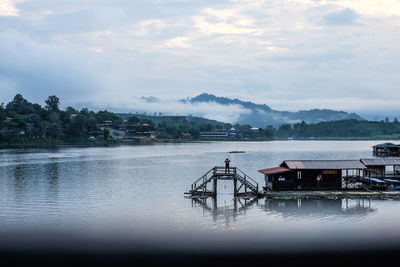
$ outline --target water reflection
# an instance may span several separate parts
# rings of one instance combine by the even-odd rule
[[[274,200],[266,199],[264,203],[263,210],[270,214],[278,214],[279,216],[286,217],[306,218],[308,219],[313,218],[314,220],[321,219],[334,220],[335,218],[343,221],[343,218],[354,220],[364,217],[377,211],[377,209],[372,207],[370,199],[352,199],[346,198],[344,199],[321,199],[317,200],[309,199],[298,199]]]
[[[223,206],[218,206],[218,198],[206,198],[204,199],[192,198],[192,207],[199,207],[203,209],[203,213],[208,213],[212,217],[214,222],[223,221],[227,224],[235,220],[238,216],[246,214],[246,210],[254,206],[257,206],[259,201],[257,198],[247,199],[234,198],[232,201],[232,205],[226,205],[226,201]]]
[[[26,174],[27,172],[26,166],[21,165],[17,165],[13,167],[7,172],[6,173],[6,179],[2,180],[5,182],[4,185],[9,191],[10,189],[10,193],[13,192],[14,199],[16,200],[16,203],[20,203],[25,201],[26,196],[30,194],[31,189],[30,188],[30,184],[33,177],[30,177]],[[9,181],[7,181],[7,178],[9,178]]]
[[[252,143],[228,142],[196,143],[104,148],[68,148],[56,150],[46,149],[0,150],[0,233],[15,230],[35,228],[91,229],[95,226],[114,229],[116,224],[139,228],[169,232],[171,230],[192,232],[194,228],[208,231],[223,230],[259,232],[267,228],[272,232],[286,226],[289,229],[297,229],[292,225],[300,220],[308,224],[316,220],[324,222],[320,227],[325,227],[326,220],[334,220],[335,228],[345,222],[357,222],[346,224],[349,229],[360,229],[359,219],[363,218],[363,223],[371,229],[400,220],[400,202],[388,201],[347,200],[333,200],[313,202],[309,200],[300,202],[287,200],[278,201],[252,200],[233,200],[233,193],[232,183],[227,182],[227,187],[219,186],[218,200],[196,200],[182,199],[183,194],[199,173],[203,174],[205,169],[229,157],[234,165],[240,167],[262,186],[264,179],[256,170],[280,163],[282,159],[289,158],[316,159],[348,159],[368,157],[373,142],[268,142]],[[247,152],[231,155],[226,151],[242,150]],[[398,225],[386,229],[399,232]]]
[[[55,203],[58,195],[59,189],[59,170],[58,163],[56,162],[52,162],[54,163],[46,164],[46,168],[47,188],[47,202],[51,203]]]

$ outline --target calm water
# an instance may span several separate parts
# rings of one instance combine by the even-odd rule
[[[219,142],[100,148],[80,148],[0,150],[0,235],[5,237],[20,234],[70,233],[88,240],[113,240],[117,242],[144,244],[166,249],[174,247],[181,249],[207,248],[234,249],[234,241],[240,240],[241,248],[288,249],[301,250],[327,246],[354,248],[369,246],[399,245],[400,229],[400,202],[388,200],[293,200],[269,201],[262,199],[255,201],[233,201],[231,182],[219,183],[219,196],[216,203],[210,200],[204,203],[184,198],[184,194],[189,188],[191,183],[215,165],[222,165],[225,158],[230,157],[232,166],[237,166],[262,185],[264,177],[256,170],[275,166],[285,159],[357,159],[361,157],[371,157],[371,146],[377,143],[372,141],[279,141],[275,142]],[[233,150],[245,150],[244,154],[228,154]],[[254,246],[255,242],[263,246]]]

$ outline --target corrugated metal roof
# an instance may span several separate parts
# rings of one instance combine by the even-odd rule
[[[388,157],[386,158],[377,158],[361,159],[361,161],[364,165],[369,166],[376,166],[395,165],[400,165],[400,158],[396,157]]]
[[[268,174],[274,174],[281,173],[289,171],[289,169],[284,167],[273,167],[275,168],[271,168],[259,170],[257,170],[261,173],[270,175]]]
[[[379,144],[372,147],[400,147],[400,145],[395,144],[388,142],[387,143]]]
[[[280,165],[285,167],[285,163],[290,169],[365,169],[366,167],[358,160],[286,160]]]

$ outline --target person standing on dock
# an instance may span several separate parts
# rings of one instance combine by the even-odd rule
[[[225,173],[229,173],[230,172],[229,167],[230,169],[229,164],[230,166],[230,160],[227,158],[226,157],[225,164]]]

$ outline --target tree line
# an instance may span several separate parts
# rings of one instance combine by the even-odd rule
[[[101,139],[102,142],[112,142],[110,135],[110,131],[115,130],[123,131],[131,134],[147,132],[153,132],[157,135],[157,139],[190,139],[195,140],[199,139],[201,131],[220,131],[225,129],[229,129],[233,125],[212,121],[205,123],[205,119],[188,119],[184,116],[164,116],[166,119],[157,122],[152,116],[137,116],[130,114],[127,116],[122,116],[106,110],[96,112],[91,111],[86,108],[79,110],[69,106],[63,110],[60,109],[60,99],[55,95],[47,97],[44,107],[36,103],[31,103],[20,94],[17,94],[9,104],[0,104],[0,143],[13,144],[35,142],[35,143],[46,142],[82,142],[87,143],[89,137],[95,136],[97,141]],[[271,139],[273,133],[260,131]]]
[[[292,125],[290,124],[285,124],[281,125],[276,129],[270,126],[269,128],[277,138],[294,138],[298,139],[314,137],[315,138],[379,138],[390,137],[395,139],[400,138],[400,123],[395,117],[392,122],[387,118],[384,120],[378,121],[356,120],[349,120],[329,121],[312,124],[308,124],[303,121]]]
[[[47,97],[44,107],[38,104],[30,102],[18,93],[9,104],[0,104],[0,144],[15,144],[33,141],[37,142],[62,142],[66,143],[87,142],[90,137],[95,136],[97,141],[108,143],[113,141],[110,135],[110,131],[121,130],[131,134],[147,132],[153,132],[158,140],[172,139],[177,140],[184,139],[197,140],[201,138],[200,132],[227,131],[232,127],[240,126],[200,118],[181,116],[144,115],[118,114],[105,110],[95,112],[84,108],[79,110],[69,106],[63,110],[60,109],[60,99],[55,95]],[[381,137],[400,138],[400,122],[395,118],[392,122],[387,118],[381,121],[349,120],[331,121],[308,124],[304,121],[292,124],[283,124],[276,128],[269,126],[258,130],[257,138],[264,140],[293,138],[298,139],[321,138],[374,138]],[[240,127],[250,129],[251,125],[243,125]]]

